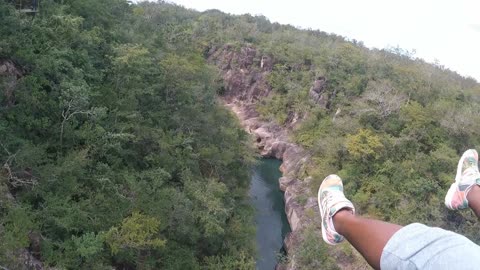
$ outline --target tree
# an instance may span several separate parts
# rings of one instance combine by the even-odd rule
[[[373,105],[380,114],[382,118],[386,118],[393,113],[397,113],[405,102],[407,102],[407,97],[399,92],[399,91],[393,88],[390,82],[386,81],[376,82],[378,81],[370,81],[367,86],[367,88],[363,96],[363,98]]]
[[[346,146],[348,151],[353,157],[355,159],[365,160],[376,159],[381,156],[381,152],[384,148],[379,136],[378,136],[371,131],[367,129],[360,129],[356,134],[347,136],[346,141]]]
[[[160,223],[157,219],[143,215],[135,211],[132,215],[124,219],[119,227],[112,227],[105,235],[105,241],[109,246],[113,254],[117,254],[121,249],[130,249],[134,250],[140,254],[141,251],[163,247],[165,245],[166,241],[158,237]]]

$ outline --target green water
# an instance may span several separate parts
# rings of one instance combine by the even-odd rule
[[[278,256],[282,251],[284,237],[290,230],[287,218],[285,213],[285,209],[283,193],[279,188],[279,184],[278,180],[281,176],[279,169],[281,161],[273,159],[262,159],[253,170],[249,195],[256,210],[256,214],[255,219],[257,230],[256,238],[258,251],[256,266],[258,270],[273,270],[278,262]]]

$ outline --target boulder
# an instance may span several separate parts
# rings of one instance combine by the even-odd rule
[[[283,176],[279,180],[279,188],[283,191],[285,192],[288,186],[292,184],[295,179]]]
[[[262,56],[260,67],[263,71],[272,71],[273,67],[273,59],[271,57],[267,56]]]
[[[325,91],[325,90],[327,83],[326,78],[322,76],[319,76],[314,82],[309,92],[309,95],[313,102],[323,108],[327,108],[329,99],[328,95]]]

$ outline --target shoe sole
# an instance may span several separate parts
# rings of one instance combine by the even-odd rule
[[[453,182],[447,193],[445,197],[445,201],[444,203],[447,208],[451,210],[455,210],[457,209],[453,208],[451,203],[454,196],[458,189],[458,184]]]

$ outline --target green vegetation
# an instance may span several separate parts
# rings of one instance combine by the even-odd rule
[[[247,144],[247,137],[230,114],[216,102],[217,76],[214,69],[208,66],[191,33],[193,12],[168,5],[133,6],[122,0],[93,1],[43,0],[41,12],[34,17],[16,11],[8,1],[0,1],[0,61],[12,61],[21,72],[12,96],[8,91],[8,76],[1,76],[0,159],[2,170],[0,177],[0,265],[13,269],[22,269],[18,254],[25,247],[46,265],[61,269],[159,269],[251,269],[254,261],[254,239],[253,214],[246,197],[252,153]]]
[[[269,22],[264,17],[242,16],[229,16],[216,11],[208,11],[200,14],[193,30],[201,44],[209,48],[229,43],[234,49],[253,45],[258,51],[255,61],[259,62],[262,55],[267,55],[274,59],[273,71],[266,78],[273,90],[271,95],[259,102],[257,107],[263,118],[288,126],[293,114],[304,120],[292,130],[292,139],[306,148],[312,156],[311,163],[306,166],[303,177],[313,176],[311,196],[314,196],[320,182],[327,174],[337,173],[345,180],[347,195],[352,198],[360,214],[403,224],[418,222],[453,230],[465,235],[480,244],[480,236],[476,219],[469,211],[455,212],[447,210],[443,204],[443,199],[453,178],[457,161],[463,150],[480,146],[480,114],[476,108],[480,99],[480,85],[473,78],[465,78],[437,64],[433,65],[415,57],[411,52],[396,48],[380,50],[367,48],[360,42],[318,31],[296,29],[292,27]],[[326,78],[326,85],[322,91],[327,99],[325,104],[316,105],[311,99],[309,92],[315,80],[320,77]],[[311,250],[322,250],[305,242],[300,255],[305,269],[313,262],[309,257]],[[306,232],[305,239],[312,238]],[[318,261],[325,260],[319,254]]]
[[[249,44],[275,61],[267,80],[273,90],[271,95],[258,104],[258,111],[265,118],[286,126],[292,114],[303,119],[294,129],[292,139],[306,148],[312,156],[303,176],[313,176],[312,195],[325,175],[336,172],[345,180],[346,190],[361,214],[403,224],[417,222],[455,230],[480,244],[477,221],[470,212],[450,212],[443,205],[443,197],[453,177],[456,162],[462,151],[480,144],[479,84],[471,78],[465,78],[438,65],[428,64],[402,49],[369,50],[359,42],[319,31],[305,30],[270,22],[264,17],[232,16],[213,10],[200,13],[162,2],[133,5],[123,0],[43,0],[40,14],[33,17],[17,12],[8,1],[0,0],[0,61],[13,61],[21,72],[12,95],[9,78],[0,75],[0,158],[3,168],[0,178],[0,264],[16,269],[18,249],[27,248],[47,265],[63,269],[189,269],[252,269],[254,264],[252,210],[246,201],[249,166],[254,159],[246,144],[247,137],[227,111],[216,103],[216,94],[222,86],[215,68],[207,65],[205,58],[212,47],[229,44],[236,50]],[[297,255],[299,267],[307,269],[320,265],[335,269],[321,242],[305,241]],[[320,107],[309,98],[310,88],[317,77],[325,77],[327,102]],[[311,230],[306,230],[305,238],[319,239]]]
[[[296,255],[296,259],[299,265],[304,269],[317,269],[334,270],[339,269],[334,259],[328,256],[328,246],[324,244],[323,240],[319,234],[312,228],[306,228],[304,238],[309,239],[302,244]]]
[[[345,181],[347,195],[352,198],[360,214],[403,224],[418,222],[454,230],[479,243],[478,223],[470,212],[449,212],[443,204],[443,199],[454,176],[456,162],[463,151],[480,146],[480,115],[476,109],[480,96],[480,86],[473,78],[465,78],[441,66],[429,64],[413,56],[410,52],[395,48],[387,50],[369,50],[360,43],[318,31],[296,29],[266,22],[262,17],[245,16],[225,17],[236,22],[223,23],[224,37],[236,28],[249,29],[248,33],[240,32],[229,41],[240,46],[252,44],[262,53],[270,56],[276,61],[268,80],[274,91],[258,105],[258,109],[264,118],[284,125],[288,124],[289,115],[297,114],[306,118],[293,131],[293,140],[305,147],[313,157],[308,165],[304,176],[313,176],[312,192],[313,197],[320,182],[327,174],[338,173]],[[301,251],[296,255],[301,266],[311,270],[312,263],[327,259],[320,255],[322,248],[304,240]],[[316,104],[309,98],[309,90],[317,77],[325,77],[327,82],[323,93],[329,98],[324,107]],[[312,235],[306,232],[304,239],[313,239]],[[312,252],[317,255],[317,261],[311,259]]]

